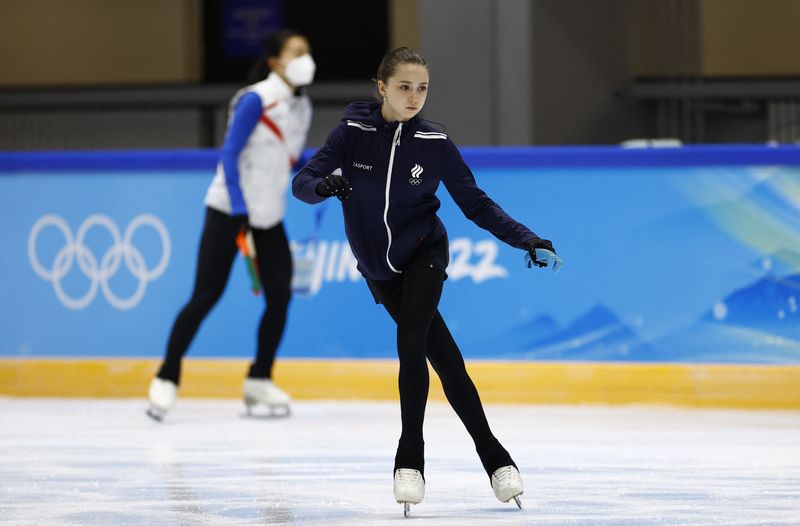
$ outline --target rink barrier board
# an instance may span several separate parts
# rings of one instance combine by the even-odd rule
[[[470,359],[467,364],[485,401],[497,403],[644,403],[727,407],[800,408],[800,368],[796,361],[790,365],[764,365],[685,363],[630,362],[626,363],[560,361],[534,362],[527,361],[499,362]],[[88,344],[73,356],[53,359],[60,345],[32,349],[16,344],[8,346],[13,354],[0,358],[0,396],[143,397],[158,361],[121,348],[115,357],[106,357],[109,335],[101,329],[118,330],[112,322],[119,314],[101,303],[93,306],[105,316],[96,335],[79,325],[65,325],[77,335],[91,334]],[[527,148],[464,148],[465,158],[474,169],[492,169],[634,167],[654,168],[653,174],[666,174],[665,167],[800,166],[800,148],[789,146],[773,147],[739,145],[630,150],[613,147]],[[10,176],[40,171],[67,178],[78,172],[83,175],[141,171],[174,172],[171,182],[196,179],[196,171],[212,172],[217,160],[217,151],[167,150],[161,151],[0,153],[0,169]],[[345,399],[388,400],[397,399],[395,360],[356,360],[355,355],[334,359],[323,359],[312,353],[278,361],[275,379],[297,399]],[[182,397],[239,398],[247,360],[227,356],[213,359],[189,359],[185,367]],[[152,310],[130,324],[138,329],[130,338],[136,349],[153,349],[152,341],[142,342],[136,339],[140,334],[155,334],[159,350],[167,328],[148,333],[148,321],[166,319],[151,305],[165,305],[169,297],[157,295],[155,286],[148,296]],[[57,305],[49,311],[37,310],[35,332],[48,325],[48,316],[58,315],[57,321],[65,318]],[[66,210],[77,217],[104,210],[88,198],[84,209]],[[310,303],[295,302],[295,310],[311,305],[320,310],[327,288]],[[51,290],[41,287],[49,304],[36,295],[37,309],[53,304]],[[444,400],[436,376],[432,375],[431,398]],[[119,223],[140,210],[134,207],[113,217]],[[247,348],[251,345],[233,344],[226,339],[224,348]],[[12,206],[8,208],[11,218],[21,212]],[[233,309],[235,322],[240,321],[239,311]],[[198,208],[194,200],[185,209]],[[454,236],[466,235],[453,228]],[[169,199],[170,210],[178,205]],[[586,256],[572,259],[580,263]],[[205,348],[216,346],[206,341]],[[5,297],[19,297],[16,292]],[[56,207],[53,212],[66,213]]]
[[[662,404],[682,406],[766,409],[800,409],[800,366],[715,365],[699,364],[634,364],[542,362],[501,362],[472,360],[467,366],[484,402],[516,404]],[[0,361],[0,395],[27,397],[145,397],[149,381],[159,366],[155,359],[77,359],[5,358]],[[276,363],[274,379],[297,400],[397,400],[397,362],[393,360],[340,360],[284,359]],[[191,398],[239,398],[248,361],[243,359],[186,359],[183,369],[181,396]],[[438,377],[431,371],[431,400],[445,401]]]

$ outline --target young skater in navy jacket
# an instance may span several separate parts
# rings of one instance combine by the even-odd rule
[[[377,72],[377,88],[382,98],[382,103],[356,102],[349,105],[339,125],[331,132],[324,145],[293,179],[293,195],[312,205],[333,196],[341,199],[347,237],[359,268],[377,302],[382,304],[397,324],[397,339],[402,428],[394,465],[394,496],[408,514],[409,505],[421,502],[424,495],[424,456],[423,423],[429,384],[426,357],[442,381],[446,397],[468,430],[498,499],[505,503],[523,494],[523,484],[514,460],[491,432],[477,391],[466,371],[463,358],[438,310],[450,254],[446,229],[436,214],[441,202],[434,195],[441,181],[467,218],[511,246],[528,251],[535,265],[543,268],[547,263],[536,259],[536,248],[554,251],[551,242],[541,238],[509,216],[477,186],[474,177],[450,138],[417,116],[425,103],[429,82],[427,63],[420,55],[405,47],[388,51]]]

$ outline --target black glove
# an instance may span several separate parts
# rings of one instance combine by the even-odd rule
[[[536,238],[526,243],[526,250],[528,251],[529,259],[526,259],[528,268],[530,268],[533,263],[540,268],[545,268],[547,264],[536,259],[535,249],[539,248],[549,250],[556,253],[551,241],[546,239]]]
[[[315,192],[322,197],[336,196],[341,201],[349,198],[352,190],[350,183],[345,177],[332,174],[325,177],[316,187]]]

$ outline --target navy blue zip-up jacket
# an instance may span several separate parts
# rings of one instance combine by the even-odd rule
[[[448,137],[417,117],[403,123],[387,122],[382,118],[380,103],[356,102],[348,106],[341,122],[331,133],[325,143],[293,179],[292,188],[294,196],[311,205],[325,200],[314,191],[321,179],[339,169],[351,184],[351,197],[342,202],[346,234],[362,275],[372,280],[389,280],[399,276],[418,250],[431,245],[446,236],[446,229],[436,214],[441,204],[435,193],[441,181],[467,218],[513,247],[525,249],[526,243],[539,237],[509,216],[477,186],[473,175],[454,144]]]

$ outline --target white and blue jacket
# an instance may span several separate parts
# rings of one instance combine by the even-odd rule
[[[314,191],[321,179],[339,169],[352,185],[351,197],[342,202],[346,234],[360,271],[367,279],[389,280],[399,276],[417,251],[433,244],[446,236],[446,230],[436,213],[441,204],[435,193],[441,181],[465,216],[506,243],[520,249],[538,236],[508,215],[476,185],[473,174],[448,136],[416,117],[404,123],[388,122],[382,118],[380,103],[356,102],[349,105],[341,122],[331,133],[324,144],[294,178],[292,185],[293,195],[311,205],[325,200]]]
[[[207,206],[230,215],[247,215],[249,224],[254,227],[265,229],[273,227],[282,221],[285,214],[286,195],[292,168],[302,151],[310,125],[312,111],[309,99],[306,95],[295,96],[290,86],[273,71],[266,79],[242,89],[233,98],[230,104],[228,128],[218,164],[216,174],[207,192],[205,202]]]

